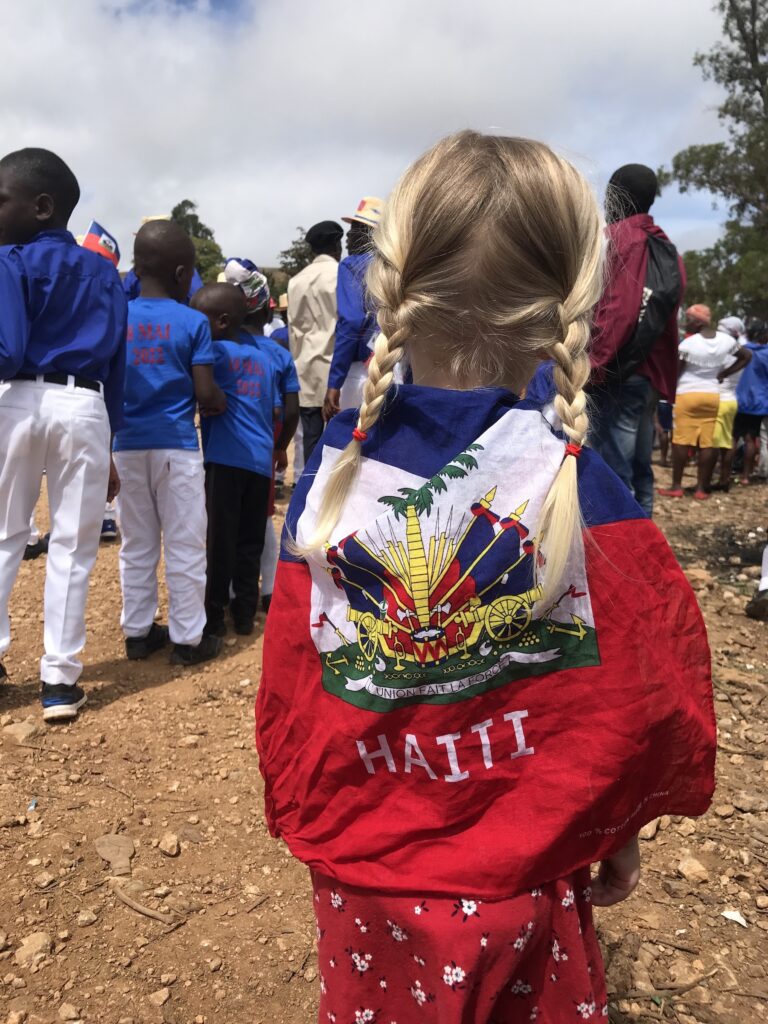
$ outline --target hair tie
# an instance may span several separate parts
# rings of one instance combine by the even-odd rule
[[[582,445],[576,443],[570,442],[565,445],[565,456],[571,455],[577,458],[581,455],[582,449]]]
[[[352,433],[352,438],[361,444],[365,442],[368,438],[368,433],[358,427],[355,427]]]

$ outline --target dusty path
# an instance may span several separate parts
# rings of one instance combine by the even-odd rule
[[[35,727],[20,746],[6,729],[0,730],[0,1022],[36,1024],[73,1020],[111,1024],[311,1024],[315,1019],[317,966],[306,872],[267,836],[261,814],[261,789],[254,750],[252,707],[260,671],[261,638],[229,639],[222,659],[197,671],[170,668],[161,657],[139,664],[125,662],[120,633],[116,546],[104,546],[93,577],[85,677],[91,703],[75,726],[43,730],[36,698],[44,559],[23,564],[12,603],[15,642],[6,664],[13,681],[0,692],[0,723],[4,727],[31,719]],[[713,811],[701,821],[661,821],[655,836],[643,842],[645,876],[633,900],[599,917],[613,993],[612,1020],[743,1023],[768,1017],[768,627],[743,616],[768,522],[768,487],[756,485],[700,505],[690,500],[662,504],[657,518],[691,577],[711,632],[720,727],[719,788]],[[121,877],[122,894],[159,920],[127,904],[111,890],[108,867],[93,844],[103,833],[119,833],[136,844],[130,873]],[[23,939],[41,931],[42,960]],[[741,914],[742,923],[724,918],[723,911]]]

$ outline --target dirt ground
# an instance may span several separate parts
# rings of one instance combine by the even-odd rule
[[[317,966],[307,872],[267,835],[253,737],[253,704],[260,674],[262,618],[254,638],[228,638],[222,658],[197,670],[173,669],[161,654],[142,664],[125,661],[119,625],[118,548],[103,544],[92,580],[84,678],[90,702],[75,725],[45,729],[37,700],[45,558],[23,563],[12,601],[14,643],[5,662],[11,681],[0,690],[0,1023],[50,1024],[78,1020],[108,1024],[309,1024],[316,1019]],[[598,914],[608,971],[612,1021],[742,1024],[768,1017],[768,625],[747,620],[742,611],[755,582],[767,525],[765,484],[713,496],[709,502],[659,500],[657,519],[690,576],[710,630],[720,731],[719,786],[712,811],[703,820],[663,820],[643,831],[644,873],[637,895],[619,907]],[[136,852],[118,879],[93,843],[105,833],[129,838]]]

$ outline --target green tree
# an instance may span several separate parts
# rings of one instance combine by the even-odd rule
[[[215,282],[224,262],[222,250],[216,242],[213,230],[201,221],[197,213],[197,203],[188,199],[184,199],[175,206],[171,212],[171,221],[179,225],[191,236],[195,246],[196,254],[196,265],[199,273],[205,283]]]
[[[297,236],[288,248],[279,254],[279,264],[282,271],[290,277],[298,273],[313,261],[313,254],[305,239],[305,229],[299,225],[297,229]]]
[[[695,55],[694,62],[706,77],[723,87],[726,97],[718,109],[719,119],[727,127],[728,141],[691,146],[674,156],[671,171],[663,174],[662,181],[675,180],[682,192],[708,190],[725,203],[729,213],[723,237],[710,249],[684,255],[690,278],[685,301],[709,301],[719,313],[737,311],[768,317],[768,188],[768,60],[768,3],[764,0],[717,0],[715,8],[723,18],[723,40],[709,53]]]

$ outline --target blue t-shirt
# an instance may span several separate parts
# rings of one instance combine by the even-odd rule
[[[192,366],[214,364],[214,352],[208,319],[205,315],[171,299],[139,298],[129,303],[126,348],[126,368],[124,410],[124,426],[115,436],[114,450],[180,449],[197,450],[199,446],[194,419],[196,406]]]
[[[275,406],[282,406],[284,402],[284,395],[292,393],[299,394],[300,386],[294,362],[289,351],[273,340],[274,335],[270,337],[262,335],[251,335],[247,330],[241,330],[239,340],[244,344],[254,347],[265,356],[272,364],[275,372],[275,384],[276,392],[274,400]]]
[[[272,476],[273,446],[273,413],[276,375],[273,365],[256,346],[228,340],[218,340],[213,343],[215,355],[214,373],[216,382],[226,395],[228,407],[223,415],[203,418],[201,428],[205,462],[240,468],[268,477]]]
[[[270,337],[281,345],[285,349],[289,349],[289,329],[286,325],[273,330]]]

